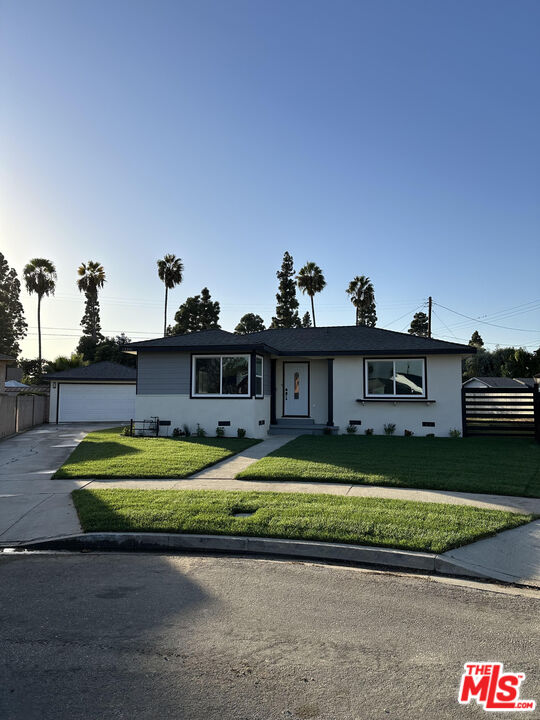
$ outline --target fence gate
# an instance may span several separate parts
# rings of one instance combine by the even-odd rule
[[[538,388],[512,388],[508,389],[488,388],[462,388],[463,432],[465,436],[484,435],[518,436],[535,437],[535,409],[536,411],[536,435],[540,426],[539,399],[534,395],[539,395]]]

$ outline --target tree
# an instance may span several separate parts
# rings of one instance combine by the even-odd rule
[[[276,310],[276,316],[272,318],[271,328],[284,328],[301,327],[301,322],[298,313],[298,309],[299,303],[296,297],[296,287],[294,279],[294,274],[293,257],[285,251],[281,268],[276,274],[279,281],[279,290],[276,296],[277,303]]]
[[[38,298],[37,316],[38,322],[38,361],[41,367],[42,359],[41,322],[41,301],[44,296],[53,295],[55,290],[57,276],[55,266],[50,260],[43,258],[33,258],[25,267],[23,273],[26,287],[29,294],[36,294]]]
[[[19,356],[20,350],[19,342],[27,335],[27,324],[24,317],[23,305],[20,301],[20,283],[16,271],[9,267],[4,255],[0,251],[0,353],[15,357]]]
[[[303,317],[302,320],[302,327],[305,328],[311,327],[312,323],[311,322],[310,312],[306,312]]]
[[[73,368],[84,367],[89,364],[80,353],[72,353],[70,357],[64,356],[59,356],[53,361],[46,364],[45,373],[49,374]]]
[[[92,362],[110,361],[122,364],[131,367],[136,367],[136,356],[124,352],[124,349],[132,340],[124,334],[126,333],[122,333],[115,337],[105,337],[103,341],[97,344]]]
[[[164,337],[167,333],[167,315],[168,291],[181,283],[183,279],[183,275],[184,267],[182,261],[173,254],[166,254],[163,259],[157,261],[158,271],[158,275],[164,284],[165,288],[164,321]]]
[[[236,327],[234,332],[238,334],[243,334],[264,331],[265,329],[263,318],[257,314],[252,313],[248,313],[243,315]]]
[[[314,295],[323,290],[326,285],[324,276],[320,267],[313,262],[307,262],[300,270],[296,279],[299,288],[310,297],[313,322],[313,326],[316,327],[316,322],[314,306]]]
[[[43,373],[43,361],[40,363],[38,359],[31,359],[19,358],[17,365],[22,371],[22,381],[24,384],[33,385],[40,384]]]
[[[86,264],[82,263],[78,270],[79,279],[77,281],[77,285],[80,292],[84,292],[86,298],[85,313],[81,321],[84,335],[89,336],[92,340],[95,347],[104,337],[101,332],[99,303],[98,298],[98,291],[103,287],[106,280],[106,275],[103,267],[99,262],[89,261]],[[79,346],[78,351],[82,352]]]
[[[220,329],[219,320],[220,307],[219,302],[215,302],[211,301],[211,296],[207,287],[202,289],[201,294],[193,297],[188,297],[185,302],[181,305],[175,315],[175,319],[176,325],[169,329],[168,334],[176,335],[203,330]]]
[[[371,327],[375,327],[377,319],[373,284],[372,284],[369,277],[363,276],[357,276],[350,282],[346,291],[350,299],[356,310],[356,326],[361,325]]]
[[[414,316],[408,331],[409,334],[424,337],[428,337],[428,326],[429,328],[428,316],[423,312],[417,312]]]
[[[481,336],[477,330],[475,330],[472,335],[470,339],[468,344],[471,346],[475,347],[480,348],[484,346],[484,342]]]

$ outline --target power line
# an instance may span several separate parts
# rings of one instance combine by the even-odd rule
[[[520,305],[511,307],[494,313],[483,315],[465,322],[461,321],[453,324],[452,327],[456,328],[469,326],[473,322],[485,322],[484,318],[489,318],[489,321],[506,319],[530,312],[534,312],[540,309],[540,300],[535,300]],[[534,307],[526,307],[531,305]]]
[[[515,328],[501,325],[489,322],[472,317],[451,309],[439,303],[433,303],[446,310],[455,314],[473,321],[476,323],[479,323],[513,331],[519,331],[533,333],[539,333],[540,330],[527,329],[519,328]]]

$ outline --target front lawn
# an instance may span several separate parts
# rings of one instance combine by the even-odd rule
[[[533,517],[514,513],[481,509],[473,507],[370,498],[360,498],[326,495],[265,492],[158,490],[82,490],[73,491],[74,500],[84,532],[157,532],[270,537],[360,544],[439,553],[529,522]],[[235,516],[238,512],[255,513],[247,517]]]
[[[178,439],[122,436],[119,428],[110,428],[89,433],[55,474],[56,478],[184,478],[246,449],[260,441],[246,438],[188,438]]]
[[[533,497],[540,497],[540,445],[531,440],[522,438],[490,437],[467,438],[463,439],[371,436],[312,436],[306,435],[295,439],[249,467],[238,475],[240,479],[282,481],[320,481],[497,494]]]

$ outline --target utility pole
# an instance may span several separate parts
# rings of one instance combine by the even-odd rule
[[[433,297],[429,296],[428,301],[428,338],[431,338],[432,332],[431,333],[432,321],[432,298]]]

